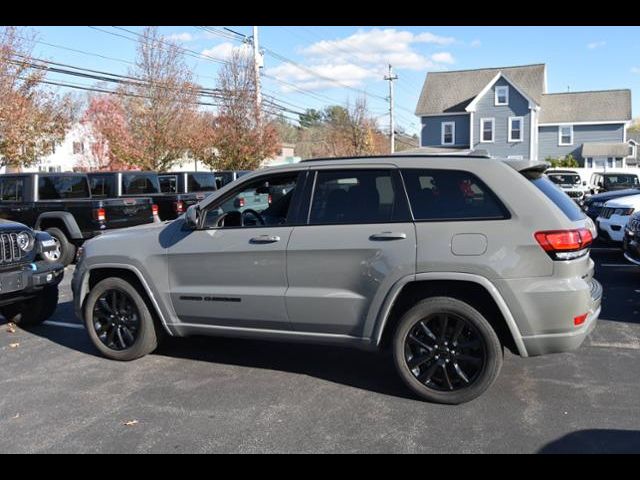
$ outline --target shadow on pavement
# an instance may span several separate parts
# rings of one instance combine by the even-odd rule
[[[568,434],[546,445],[537,452],[541,454],[554,454],[558,453],[567,454],[581,454],[598,453],[619,454],[640,453],[640,431],[632,430],[592,429],[578,431]]]
[[[329,381],[379,393],[410,399],[418,399],[404,385],[398,377],[390,355],[358,350],[353,348],[257,340],[237,339],[221,337],[192,337],[188,338],[167,338],[154,355],[230,365],[281,371],[308,375]],[[103,358],[93,346],[84,330],[43,325],[29,329],[30,333],[46,339],[64,347],[86,354]],[[68,318],[66,312],[72,309],[72,302],[60,303],[52,320],[57,321]]]
[[[595,277],[603,286],[603,295],[601,320],[629,323],[640,323],[640,267],[634,267],[624,258],[621,250],[615,251],[600,251],[592,252],[592,257],[596,263]]]

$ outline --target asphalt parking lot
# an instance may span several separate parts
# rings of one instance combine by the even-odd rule
[[[640,268],[629,266],[618,251],[596,250],[592,254],[598,265],[596,277],[604,284],[603,313],[597,329],[578,352],[523,359],[507,353],[500,378],[484,396],[468,404],[453,407],[429,404],[416,399],[397,378],[388,357],[341,348],[213,338],[172,339],[155,354],[132,363],[116,363],[99,357],[72,312],[69,284],[71,270],[67,271],[57,312],[48,324],[26,331],[8,332],[7,324],[0,325],[0,452],[338,452],[454,452],[640,452]]]

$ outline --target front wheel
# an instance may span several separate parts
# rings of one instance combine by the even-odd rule
[[[394,360],[400,376],[409,387],[422,398],[436,403],[459,404],[475,399],[490,387],[497,377],[502,366],[503,354],[502,346],[495,331],[486,319],[475,309],[465,302],[450,297],[434,297],[420,302],[403,315],[394,334],[393,346]]]
[[[101,281],[93,287],[85,302],[84,309],[84,322],[90,338],[95,347],[105,356],[113,360],[128,361],[142,357],[154,351],[158,345],[158,336],[152,315],[138,290],[124,279],[112,277]]]
[[[27,327],[39,325],[52,316],[56,309],[58,301],[58,285],[46,287],[34,298],[14,304],[8,305],[0,309],[0,313],[5,317],[8,322],[14,323],[21,327]]]

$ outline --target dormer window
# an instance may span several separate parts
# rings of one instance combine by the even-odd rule
[[[441,145],[455,145],[455,122],[442,122],[441,127]]]
[[[508,105],[509,101],[509,90],[508,86],[496,86],[495,91],[495,106],[503,106]]]

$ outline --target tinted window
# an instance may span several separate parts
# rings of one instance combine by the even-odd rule
[[[88,181],[87,177],[83,175],[75,176],[52,176],[40,176],[38,188],[39,196],[39,200],[50,200],[80,198],[90,198]]]
[[[174,175],[159,175],[159,181],[161,192],[166,193],[177,193],[178,188],[177,185],[177,177]]]
[[[338,171],[322,171],[317,173],[311,209],[310,224],[379,223],[408,220],[408,213],[406,209],[406,204],[397,190],[392,170],[342,170]]]
[[[91,195],[95,197],[111,197],[115,196],[114,182],[112,177],[102,176],[91,176],[89,180]]]
[[[581,177],[577,174],[567,174],[549,173],[548,176],[550,180],[556,184],[561,185],[577,185],[581,183]]]
[[[212,191],[216,190],[216,186],[215,175],[212,173],[196,173],[187,175],[188,181],[188,192],[195,192]]]
[[[584,218],[585,215],[575,202],[546,176],[543,175],[530,181],[547,196],[555,205],[559,207],[568,218],[572,221],[576,221]]]
[[[0,180],[0,200],[5,201],[23,201],[24,179],[20,178],[5,178]]]
[[[606,175],[604,178],[605,185],[613,187],[614,186],[634,186],[638,185],[638,178],[636,175],[628,174],[617,174],[615,175]]]
[[[434,170],[408,169],[401,172],[403,176],[415,220],[460,220],[483,219],[501,219],[508,218],[509,214],[493,192],[476,176],[468,172],[452,170]]]
[[[153,194],[160,193],[160,187],[157,174],[141,173],[124,173],[122,176],[122,194],[126,195],[145,194]]]

